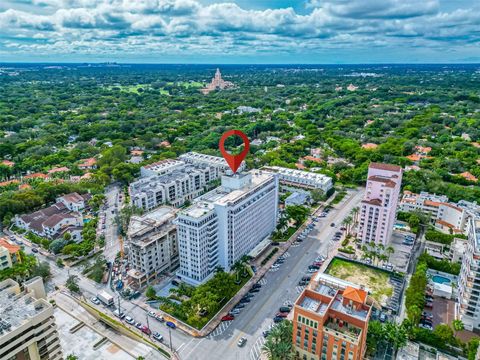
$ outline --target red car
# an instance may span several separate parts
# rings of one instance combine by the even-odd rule
[[[320,268],[323,264],[323,262],[317,261],[319,262],[314,262],[313,265],[316,266],[320,266]]]
[[[288,316],[288,313],[280,312],[279,311],[276,315],[276,317],[280,317],[285,318]]]
[[[234,320],[234,316],[232,315],[225,315],[227,316],[223,316],[221,319],[221,321],[229,321]]]
[[[143,326],[141,329],[142,332],[148,335],[152,334],[151,333],[151,331],[147,326]]]

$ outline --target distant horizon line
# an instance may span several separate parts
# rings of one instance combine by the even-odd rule
[[[159,63],[151,62],[130,62],[108,61],[100,61],[96,62],[84,61],[65,61],[61,62],[41,61],[0,61],[0,65],[7,64],[22,64],[35,65],[52,64],[80,65],[84,64],[99,65],[195,65],[218,66],[252,65],[265,65],[286,66],[284,65],[293,66],[330,66],[353,65],[480,65],[480,62],[444,62],[446,63],[438,62],[375,62],[353,63],[252,63],[198,63],[164,62],[166,63],[158,62]]]

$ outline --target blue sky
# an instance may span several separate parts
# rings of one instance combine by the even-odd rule
[[[1,0],[0,5],[0,61],[97,62],[108,61],[150,63],[393,63],[435,63],[480,62],[480,1],[466,0],[55,0]]]

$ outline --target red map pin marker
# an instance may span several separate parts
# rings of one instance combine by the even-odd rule
[[[219,144],[219,148],[224,158],[227,162],[232,171],[235,173],[239,167],[249,151],[250,142],[246,134],[239,130],[229,130],[223,134],[220,140]],[[236,135],[241,137],[244,143],[244,150],[240,154],[236,155],[232,155],[228,153],[225,149],[225,140],[229,137]]]

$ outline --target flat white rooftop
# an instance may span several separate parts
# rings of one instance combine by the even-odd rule
[[[161,225],[161,224],[174,219],[176,211],[174,208],[167,206],[162,206],[140,216],[135,215],[131,217],[128,231],[129,235],[133,235],[138,232],[152,227]]]

